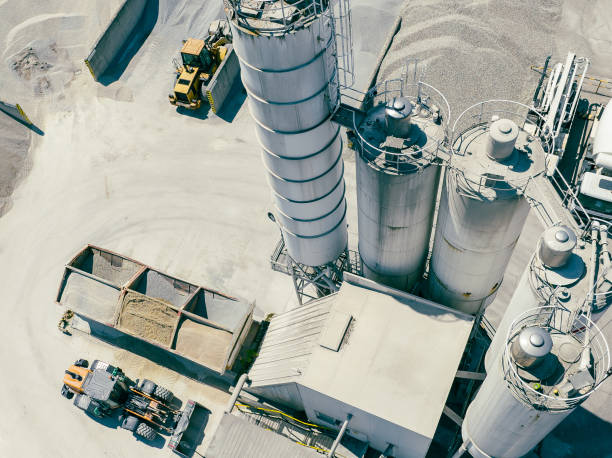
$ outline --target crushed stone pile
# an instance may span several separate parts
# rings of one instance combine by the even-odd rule
[[[401,14],[402,23],[389,51],[383,61],[378,75],[377,82],[400,77],[408,58],[418,58],[420,67],[425,72],[422,80],[432,85],[444,94],[450,105],[453,119],[470,106],[481,101],[492,99],[505,99],[529,104],[539,76],[536,72],[530,70],[530,65],[542,65],[547,55],[555,54],[555,30],[560,20],[563,2],[559,0],[544,0],[536,2],[525,0],[510,1],[504,0],[416,0],[406,2]]]

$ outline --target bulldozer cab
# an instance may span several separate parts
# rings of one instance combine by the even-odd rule
[[[128,387],[125,382],[125,378],[121,370],[109,365],[102,361],[96,360],[89,369],[84,365],[79,363],[80,359],[76,364],[70,365],[65,372],[63,381],[64,387],[77,395],[77,399],[85,397],[96,401],[107,406],[111,409],[119,407],[128,398]]]
[[[209,51],[206,48],[204,40],[196,39],[189,39],[184,43],[181,54],[183,66],[196,67],[204,70],[212,65],[212,58]]]
[[[91,371],[86,368],[77,366],[72,364],[65,372],[64,376],[63,383],[72,390],[77,393],[83,393],[83,386],[87,378]]]

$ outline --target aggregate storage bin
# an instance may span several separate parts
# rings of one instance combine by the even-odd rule
[[[252,323],[253,305],[233,297],[173,277],[144,264],[113,252],[89,244],[66,265],[59,288],[56,302],[87,321],[92,321],[161,348],[220,374],[231,369]]]

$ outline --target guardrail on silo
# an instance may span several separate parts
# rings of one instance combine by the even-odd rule
[[[100,76],[106,71],[113,60],[118,54],[127,39],[136,26],[143,15],[147,0],[126,0],[111,20],[108,26],[95,43],[85,62],[95,80],[99,81]]]
[[[445,97],[435,88],[421,81],[409,82],[404,78],[383,81],[372,88],[363,96],[361,107],[366,112],[376,105],[381,103],[385,105],[397,97],[406,97],[416,106],[420,106],[425,110],[432,112],[434,106],[438,107],[438,111],[442,116],[442,125],[445,126],[451,116],[450,107]],[[441,138],[429,145],[417,146],[409,150],[397,153],[384,148],[380,148],[363,137],[359,129],[356,113],[353,111],[353,130],[356,142],[370,164],[379,168],[384,168],[391,163],[398,167],[403,160],[421,169],[425,166],[419,163],[421,157],[431,160],[447,158],[446,146]],[[446,126],[443,133],[447,134]]]

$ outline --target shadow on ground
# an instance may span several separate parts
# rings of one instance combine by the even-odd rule
[[[119,425],[120,425],[119,415],[121,414],[122,409],[115,409],[112,414],[106,417],[101,418],[88,414],[84,414],[90,419],[95,421],[104,426],[108,428],[117,430],[121,429]],[[149,441],[137,436],[133,435],[134,440],[142,442],[147,445],[155,448],[162,449],[166,442],[166,438],[158,433],[153,441]]]
[[[575,411],[568,416],[541,444],[536,450],[541,458],[597,457],[612,457],[612,424],[596,416],[582,407],[578,407]]]
[[[239,76],[234,83],[230,92],[230,95],[223,105],[222,109],[217,114],[218,117],[229,123],[233,121],[237,114],[240,110],[246,98],[246,93]]]
[[[190,117],[201,120],[205,120],[209,118],[210,107],[208,103],[203,103],[197,110],[193,110],[183,107],[179,106],[176,108],[176,112],[181,115]]]
[[[118,80],[122,76],[130,62],[139,50],[150,34],[154,27],[157,21],[159,12],[159,0],[148,0],[141,18],[139,22],[127,39],[122,52],[117,55],[104,73],[100,76],[99,81],[102,85],[107,86]]]
[[[215,115],[219,118],[228,123],[234,122],[233,121],[240,110],[246,98],[246,92],[239,78],[238,81],[234,82],[230,94],[223,104],[222,109]],[[191,110],[180,106],[175,109],[178,114],[202,120],[208,119],[211,112],[210,105],[204,99],[200,108],[196,110]]]
[[[224,391],[228,392],[235,380],[236,374],[229,372],[223,375],[181,356],[180,354],[170,352],[154,345],[131,336],[111,327],[98,323],[93,320],[82,317],[79,317],[89,324],[91,335],[107,342],[114,346],[124,349],[129,349],[130,352],[138,355],[187,377],[207,385],[212,385]]]
[[[28,123],[19,118],[14,116],[6,111],[0,110],[2,114],[3,114],[11,118],[20,124],[24,126],[36,134],[40,136],[44,136],[45,135],[44,131],[43,131],[34,124],[32,123]]]

